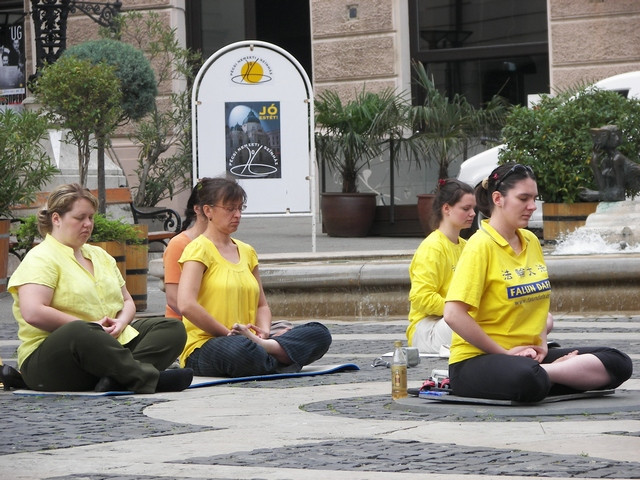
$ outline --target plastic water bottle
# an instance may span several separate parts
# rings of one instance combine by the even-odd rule
[[[397,340],[394,344],[394,350],[391,364],[392,398],[395,400],[407,397],[407,361],[406,356],[402,348],[402,342]]]

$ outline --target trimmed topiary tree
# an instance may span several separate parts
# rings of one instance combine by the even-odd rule
[[[88,166],[91,152],[95,144],[93,138],[106,138],[115,128],[122,115],[120,82],[115,75],[113,67],[103,64],[94,65],[89,60],[82,60],[75,57],[62,57],[56,63],[44,67],[35,87],[35,94],[41,104],[47,109],[55,124],[69,130],[69,134],[78,149],[78,164],[80,183],[86,186]]]
[[[142,51],[129,44],[120,41],[109,39],[102,39],[87,42],[71,47],[65,51],[62,57],[71,56],[89,61],[94,64],[105,64],[110,65],[114,68],[114,72],[121,84],[121,104],[123,116],[121,120],[137,120],[143,117],[153,109],[157,92],[155,76],[149,60],[145,56]]]
[[[93,132],[95,136],[98,154],[98,166],[97,170],[98,184],[98,196],[101,214],[105,212],[106,204],[106,196],[104,172],[104,158],[106,146],[110,135],[118,125],[127,121],[141,119],[154,108],[157,89],[154,73],[148,60],[140,50],[126,43],[110,39],[100,39],[79,44],[66,50],[57,63],[64,59],[71,58],[90,63],[95,66],[110,67],[114,75],[119,81],[119,91],[120,115],[112,125],[111,129],[104,128]],[[84,78],[88,83],[91,78]],[[101,126],[106,127],[105,121]]]

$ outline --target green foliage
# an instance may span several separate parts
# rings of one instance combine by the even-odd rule
[[[97,242],[116,241],[134,244],[140,244],[145,240],[139,237],[139,232],[134,225],[129,224],[120,219],[114,219],[101,214],[94,215],[94,226],[92,234],[89,240],[91,242]]]
[[[457,94],[450,98],[439,92],[433,81],[428,75],[422,63],[414,61],[415,82],[422,91],[425,98],[423,104],[414,107],[412,111],[413,124],[421,134],[427,159],[438,163],[439,169],[438,175],[441,180],[449,177],[448,167],[453,160],[461,155],[471,146],[480,142],[483,136],[494,137],[503,125],[508,111],[508,105],[505,99],[497,95],[484,107],[478,109],[468,102],[464,96]]]
[[[36,97],[48,111],[53,121],[63,128],[69,129],[72,140],[78,147],[79,174],[82,185],[86,185],[88,165],[92,148],[92,135],[105,138],[115,129],[122,112],[120,105],[121,95],[121,86],[112,66],[104,64],[93,65],[90,61],[70,56],[63,56],[55,63],[44,68],[35,88]]]
[[[135,226],[127,223],[120,219],[113,219],[102,214],[96,213],[94,217],[94,228],[91,236],[88,242],[100,242],[115,241],[126,243],[139,245],[144,242]],[[36,241],[43,238],[38,229],[37,215],[33,214],[23,218],[19,225],[10,232],[16,237],[16,245],[14,249],[23,255],[33,247]]]
[[[47,119],[34,112],[26,111],[17,113],[9,109],[0,112],[0,217],[11,217],[11,206],[19,204],[29,204],[35,200],[35,195],[50,178],[58,171],[56,167],[50,163],[49,157],[39,142],[46,136],[49,125]]]
[[[185,87],[182,91],[170,94],[167,105],[159,106],[157,98],[149,114],[134,124],[134,131],[129,138],[140,147],[136,172],[139,186],[133,187],[135,204],[139,206],[155,206],[161,201],[185,190],[191,188],[192,156],[191,133],[191,87],[195,72],[202,61],[201,55],[181,46],[175,30],[168,28],[159,15],[153,12],[145,14],[133,11],[118,16],[117,38],[126,40],[142,51],[155,68],[159,90],[168,90],[172,85],[162,85],[176,81],[184,83]],[[103,29],[103,34],[113,36],[113,32]]]
[[[102,64],[111,65],[116,76],[120,81],[122,111],[125,119],[138,120],[151,111],[155,103],[155,97],[157,93],[157,88],[154,73],[150,63],[140,50],[129,44],[115,40],[107,39],[100,39],[79,44],[66,50],[61,58],[68,57],[75,57],[79,59],[90,61],[94,65]]]
[[[37,218],[35,214],[24,217],[17,227],[13,229],[11,233],[16,237],[16,245],[14,250],[22,252],[22,251],[26,252],[30,250],[34,244],[35,240],[42,238],[39,232]]]
[[[609,91],[581,88],[562,92],[554,97],[544,95],[534,108],[514,107],[507,119],[503,132],[506,148],[500,152],[500,163],[515,162],[531,166],[536,174],[539,194],[543,201],[554,203],[572,203],[580,200],[579,195],[583,188],[595,188],[593,173],[589,165],[593,144],[589,129],[611,124],[617,125],[625,142],[618,149],[629,158],[636,160],[640,146],[640,101],[633,99],[626,99],[617,93]]]

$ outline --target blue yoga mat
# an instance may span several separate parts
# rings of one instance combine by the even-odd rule
[[[211,386],[243,382],[272,380],[288,378],[311,376],[335,373],[345,371],[359,370],[357,364],[347,363],[336,365],[310,365],[306,366],[299,372],[270,374],[231,378],[227,377],[194,377],[189,389]],[[31,390],[16,390],[12,393],[19,395],[42,396],[52,395],[57,396],[88,396],[92,397],[132,395],[135,392],[127,391],[120,391],[98,392],[87,391],[75,392],[62,391],[58,392],[43,392]]]

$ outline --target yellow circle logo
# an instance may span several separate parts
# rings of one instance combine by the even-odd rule
[[[259,83],[263,76],[263,69],[261,65],[256,61],[251,61],[244,64],[241,69],[241,74],[243,80],[249,83]]]

